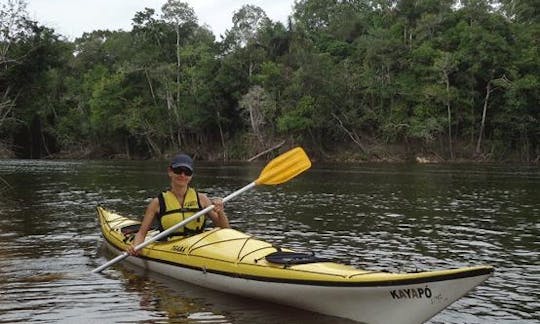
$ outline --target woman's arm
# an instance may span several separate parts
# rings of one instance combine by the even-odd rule
[[[213,210],[208,213],[209,217],[212,219],[214,226],[222,228],[230,228],[229,221],[224,211],[224,206],[222,198],[215,198],[211,200],[204,194],[199,193],[199,199],[201,202],[203,209],[212,204],[215,206]]]
[[[139,250],[135,252],[134,247],[144,242],[146,235],[149,230],[151,226],[155,216],[159,211],[159,202],[157,198],[154,198],[149,204],[146,209],[144,217],[139,230],[136,234],[132,244],[128,247],[127,252],[131,255],[138,255]]]

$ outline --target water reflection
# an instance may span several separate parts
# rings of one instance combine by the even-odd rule
[[[490,264],[496,267],[495,275],[483,285],[433,319],[430,323],[476,323],[507,322],[534,323],[540,316],[540,270],[538,252],[540,201],[537,189],[540,183],[540,172],[537,167],[484,165],[368,165],[335,167],[320,165],[287,184],[274,187],[259,187],[231,201],[227,207],[232,226],[273,243],[303,251],[315,251],[318,255],[356,266],[375,270],[406,271],[421,269],[439,269],[479,264]],[[141,322],[284,323],[334,323],[346,321],[211,291],[138,271],[122,264],[101,275],[90,274],[90,270],[108,260],[101,247],[95,212],[96,205],[106,206],[124,214],[140,218],[148,201],[168,185],[162,163],[145,161],[83,162],[33,161],[7,160],[0,164],[0,232],[0,322],[76,322],[80,321]],[[199,164],[194,185],[211,196],[225,196],[257,178],[261,165],[236,164],[232,165]]]

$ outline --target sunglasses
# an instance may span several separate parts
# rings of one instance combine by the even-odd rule
[[[173,172],[174,173],[178,175],[182,174],[182,173],[186,175],[187,176],[191,176],[193,175],[193,171],[185,167],[177,167],[175,168],[171,168]]]

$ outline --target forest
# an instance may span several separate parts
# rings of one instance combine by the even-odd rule
[[[131,30],[94,30],[72,40],[29,18],[25,0],[6,0],[0,6],[0,158],[104,158],[153,159],[184,151],[199,159],[220,161],[245,160],[271,148],[301,145],[317,160],[338,161],[404,161],[424,158],[428,161],[497,161],[538,162],[540,158],[540,13],[538,0],[296,0],[286,23],[272,21],[260,7],[246,4],[237,9],[231,18],[233,25],[222,35],[215,35],[206,24],[200,24],[190,4],[176,0],[165,0],[160,11],[148,8],[133,15]]]

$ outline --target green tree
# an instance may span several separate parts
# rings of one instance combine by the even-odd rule
[[[18,154],[38,158],[56,151],[56,141],[52,133],[58,116],[57,106],[59,98],[58,94],[63,84],[59,75],[65,73],[65,65],[72,47],[57,36],[53,30],[43,26],[27,18],[24,1],[9,1],[0,11],[2,28],[0,42],[1,59],[0,82],[0,90],[1,96],[0,103],[1,115],[0,134],[3,133],[4,142],[12,143],[14,147],[19,147]]]
[[[165,21],[174,26],[176,37],[176,99],[176,106],[172,109],[179,110],[181,106],[180,99],[181,75],[181,42],[182,38],[191,33],[191,29],[197,26],[197,19],[193,9],[187,3],[176,0],[168,0],[162,7],[163,17]],[[182,127],[183,121],[179,119],[177,123],[179,127]]]

